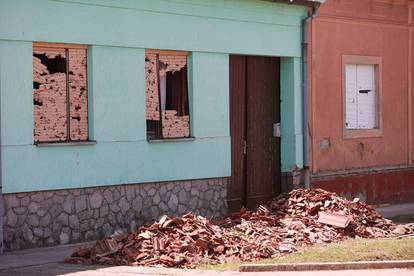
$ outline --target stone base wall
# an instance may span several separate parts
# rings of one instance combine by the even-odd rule
[[[164,214],[176,216],[182,215],[190,211],[216,220],[226,215],[227,211],[227,178],[208,179],[167,182],[110,186],[80,189],[45,191],[11,194],[4,194],[4,249],[7,251],[27,248],[47,246],[97,240],[111,234],[118,230],[127,231],[134,231],[141,225],[152,222]]]

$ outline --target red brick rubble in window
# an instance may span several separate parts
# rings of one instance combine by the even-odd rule
[[[163,137],[170,138],[188,137],[189,135],[189,116],[179,116],[177,115],[177,111],[173,110],[167,110],[163,112],[163,124],[162,129],[163,133]]]
[[[66,72],[59,72],[53,73],[49,72],[47,66],[43,64],[40,58],[36,57],[36,55],[43,55],[49,59],[61,58],[66,59],[65,53],[65,49],[43,48],[34,48],[33,65],[33,81],[38,85],[34,87],[33,93],[34,99],[34,138],[35,142],[44,141],[44,142],[53,141],[65,141],[67,136],[66,101]]]
[[[68,49],[69,56],[66,56],[66,48],[33,47],[33,80],[34,86],[33,90],[34,104],[34,138],[35,142],[59,142],[69,140],[88,140],[87,93],[86,49]],[[70,117],[68,119],[67,98],[68,86],[70,99],[69,108]],[[68,137],[67,128],[68,120],[70,123],[70,137]]]
[[[162,55],[161,55],[160,54],[159,58],[161,66],[160,67],[160,77],[164,76],[167,72],[177,72],[179,71],[187,65],[187,57],[185,56]]]
[[[87,61],[85,49],[69,49],[69,84],[70,94],[69,92],[70,100],[70,136],[71,140],[80,140],[84,141],[88,139],[88,111],[87,107],[88,103],[87,96],[87,74],[86,65]]]
[[[159,102],[159,95],[158,91],[159,87],[157,73],[156,54],[148,53],[146,55],[146,119],[149,120],[160,121]],[[170,138],[189,137],[189,115],[179,116],[176,110],[166,110],[162,112],[162,130],[164,138]],[[167,72],[178,72],[187,65],[187,56],[183,55],[159,55],[159,71],[160,77],[165,76]]]
[[[147,54],[145,60],[146,60],[145,64],[146,76],[146,119],[149,120],[160,121],[159,105],[158,82],[157,72],[156,55],[154,54]]]

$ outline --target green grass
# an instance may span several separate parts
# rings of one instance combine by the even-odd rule
[[[396,260],[414,260],[414,238],[403,238],[401,239],[391,239],[371,240],[367,239],[351,240],[345,241],[341,243],[324,245],[317,245],[306,249],[300,252],[293,253],[280,258],[270,259],[264,259],[253,263],[257,264],[297,263],[324,262],[340,262],[363,261]],[[238,270],[240,264],[252,264],[250,263],[224,263],[226,264],[214,265],[205,265],[198,267],[202,269],[227,270]]]

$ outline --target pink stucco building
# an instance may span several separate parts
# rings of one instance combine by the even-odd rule
[[[414,44],[414,1],[408,0],[328,0],[320,8],[317,16],[309,25],[308,83],[307,116],[309,129],[308,134],[310,177],[311,187],[320,187],[338,192],[349,197],[358,196],[372,203],[379,203],[412,201],[414,197],[414,142],[413,131],[414,125],[413,114],[414,88],[413,84]]]

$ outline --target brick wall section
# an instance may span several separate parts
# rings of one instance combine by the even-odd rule
[[[159,105],[158,82],[157,71],[156,58],[156,54],[146,54],[145,70],[146,72],[146,119],[149,120],[160,121]]]
[[[87,77],[87,58],[85,49],[69,49],[69,73],[70,105],[70,136],[71,140],[88,140],[88,116]]]
[[[163,126],[162,124],[163,137],[169,138],[188,137],[189,137],[189,116],[179,116],[177,115],[177,111],[173,110],[168,110],[163,112]]]
[[[34,138],[35,142],[41,142],[64,141],[68,139],[67,128],[67,76],[69,76],[70,114],[70,136],[71,140],[88,140],[87,82],[86,61],[86,49],[69,49],[69,72],[49,72],[47,67],[36,55],[46,55],[48,59],[62,58],[68,61],[65,49],[61,48],[50,48],[34,47],[33,66],[33,81],[39,84],[38,88],[34,87],[33,91],[34,103]]]
[[[155,183],[123,185],[91,188],[10,194],[4,194],[4,248],[8,251],[26,248],[47,246],[96,240],[112,234],[117,230],[128,231],[134,231],[138,226],[158,220],[164,214],[179,216],[191,211],[197,214],[216,219],[221,218],[227,214],[227,178],[205,179]]]
[[[183,67],[187,65],[187,57],[185,56],[162,55],[161,56],[160,54],[159,59],[161,64],[160,67],[160,76],[164,76],[167,72],[173,72],[180,71]]]
[[[66,74],[62,72],[50,74],[46,66],[42,64],[40,59],[34,56],[33,57],[33,81],[39,83],[39,88],[33,90],[35,104],[34,105],[34,139],[36,142],[41,141],[65,141],[67,136],[66,113]],[[44,54],[51,59],[58,57],[66,58],[64,49],[42,48],[34,48],[34,54]]]
[[[149,120],[160,121],[159,104],[158,81],[156,59],[156,54],[146,54],[146,119]],[[168,138],[189,137],[189,116],[178,116],[176,110],[166,110],[162,112],[162,124],[163,137]],[[159,55],[160,67],[159,69],[160,77],[165,76],[167,72],[175,72],[180,71],[183,67],[187,65],[187,57],[182,55]]]

